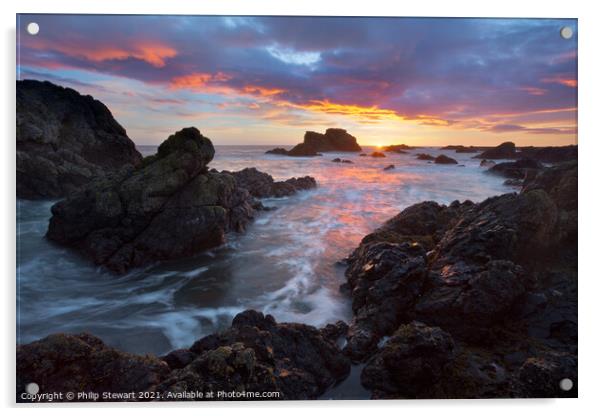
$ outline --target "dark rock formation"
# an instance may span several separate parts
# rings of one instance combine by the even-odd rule
[[[137,166],[142,158],[132,141],[127,137],[125,129],[115,120],[106,106],[90,96],[83,96],[72,89],[60,87],[49,82],[26,80],[17,82],[16,91],[17,140],[16,144],[17,156],[17,197],[31,199],[62,197],[80,189],[94,179],[110,173],[114,173],[128,166]]]
[[[578,159],[578,149],[576,145],[564,146],[532,147],[534,146],[517,148],[512,142],[505,142],[494,148],[488,149],[478,155],[474,156],[475,158],[488,159],[530,159],[546,163],[556,163],[565,162]]]
[[[505,162],[497,164],[491,167],[487,172],[500,175],[507,178],[514,179],[524,179],[528,175],[534,175],[538,171],[542,169],[543,165],[539,162],[533,159],[520,159],[513,162]]]
[[[341,163],[341,159],[340,158],[336,158],[332,160],[332,162],[339,163]]]
[[[299,400],[317,398],[329,387],[345,378],[350,371],[350,363],[337,346],[337,339],[347,329],[344,323],[331,324],[320,330],[308,325],[289,323],[276,323],[272,316],[249,310],[235,316],[230,328],[223,332],[210,335],[198,340],[188,349],[173,351],[160,360],[151,356],[138,356],[121,352],[106,346],[97,338],[86,334],[75,336],[59,334],[17,348],[17,397],[23,392],[28,383],[34,381],[40,385],[42,392],[54,391],[121,392],[151,392],[150,399],[171,400],[191,399],[184,392],[233,392],[275,392],[280,394],[269,399]],[[209,400],[236,400],[241,398],[215,396]],[[120,400],[140,400],[126,397]]]
[[[288,155],[288,151],[286,149],[282,148],[275,148],[264,152],[267,154]]]
[[[439,155],[434,159],[434,163],[439,164],[457,164],[458,162],[454,159],[444,155]]]
[[[413,147],[403,144],[399,144],[397,145],[393,145],[385,146],[382,151],[388,152],[392,152],[402,154],[406,154],[408,150],[412,150],[414,148]]]
[[[341,162],[342,163],[349,164],[353,164],[354,162],[350,160],[346,159],[342,159]]]
[[[251,195],[257,198],[278,197],[283,197],[292,195],[300,191],[315,188],[317,184],[314,178],[309,176],[298,178],[291,178],[285,181],[275,181],[271,175],[260,171],[255,168],[246,168],[242,170],[234,172],[223,171],[222,173],[231,174],[236,180],[237,185],[248,190]]]
[[[351,294],[354,317],[349,329],[345,352],[355,361],[370,359],[362,381],[378,397],[557,397],[559,380],[566,377],[576,382],[577,316],[577,161],[543,169],[524,184],[522,191],[490,198],[478,204],[453,202],[449,207],[427,202],[411,206],[365,238],[347,260],[347,282],[342,288]],[[379,341],[415,320],[447,332],[452,336],[458,352],[449,364],[449,371],[429,378],[430,388],[408,386],[406,379],[395,378],[390,374],[413,374],[396,368],[397,362],[405,360],[400,353],[389,350],[386,343],[378,350]],[[546,363],[536,365],[524,362],[530,357],[545,358]],[[424,353],[415,360],[427,360],[431,355]],[[575,397],[575,389],[562,394]],[[397,357],[386,362],[385,356]],[[407,352],[409,347],[398,347]]]
[[[416,159],[421,160],[426,160],[430,161],[435,160],[435,159],[436,158],[431,155],[423,153],[419,153],[418,155],[417,153]]]
[[[454,357],[454,342],[450,334],[436,327],[429,327],[419,322],[413,322],[409,324],[401,325],[379,351],[368,362],[361,374],[361,383],[373,392],[373,398],[415,398],[434,386],[442,378]]]
[[[386,171],[395,169],[395,165],[391,164],[382,169]]]
[[[53,205],[47,237],[60,244],[76,247],[97,264],[105,266],[118,273],[156,261],[188,256],[223,243],[227,231],[243,231],[254,215],[251,197],[246,189],[239,187],[233,175],[207,172],[207,164],[213,159],[214,149],[210,140],[200,134],[196,128],[186,128],[171,136],[160,146],[156,155],[147,157],[137,169],[95,183],[87,189]]]
[[[483,152],[474,158],[489,159],[512,159],[516,157],[516,145],[512,142],[505,142],[494,148],[488,149]]]
[[[91,392],[100,393],[104,392],[121,393],[150,391],[155,386],[167,378],[170,370],[166,363],[152,356],[140,356],[122,352],[107,346],[100,339],[88,334],[71,335],[65,334],[54,334],[43,339],[26,345],[17,346],[16,368],[17,386],[17,401],[27,401],[20,397],[27,384],[34,382],[40,386],[40,393],[57,392]]]
[[[496,165],[495,161],[484,159],[480,162],[479,166],[481,167],[485,167],[490,168]]]
[[[267,152],[278,154],[301,157],[306,156],[317,156],[322,155],[318,152],[340,151],[341,152],[351,152],[362,151],[361,147],[357,143],[356,138],[343,129],[333,128],[328,128],[324,134],[311,131],[306,131],[303,143],[298,144],[289,151],[279,148],[274,149]]]
[[[441,150],[453,150],[457,153],[475,153],[479,152],[482,148],[473,146],[453,145],[447,145],[449,146],[442,147]]]
[[[371,157],[382,158],[386,157],[386,156],[383,152],[375,151],[370,154]]]

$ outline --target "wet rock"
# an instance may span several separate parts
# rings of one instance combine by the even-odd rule
[[[484,159],[480,162],[479,166],[481,167],[485,167],[490,168],[496,165],[495,161]]]
[[[373,398],[416,398],[422,395],[441,380],[454,357],[454,342],[450,334],[436,327],[430,327],[415,321],[408,324],[401,325],[383,347],[368,362],[361,374],[361,383],[373,392]]]
[[[342,159],[341,162],[342,163],[349,164],[353,164],[354,162],[350,160],[346,159]]]
[[[117,273],[123,273],[133,267],[143,266],[152,262],[189,256],[224,243],[226,231],[243,231],[254,216],[253,199],[247,190],[238,186],[236,180],[231,174],[207,172],[207,164],[213,159],[214,151],[212,143],[195,128],[186,128],[174,134],[161,144],[156,155],[145,158],[139,167],[132,171],[94,183],[85,190],[75,194],[53,206],[47,237],[57,243],[76,248],[99,265],[103,265]]]
[[[54,334],[35,342],[17,347],[17,401],[21,401],[21,396],[27,384],[34,382],[40,386],[40,393],[51,392],[108,392],[119,393],[152,391],[153,387],[167,378],[170,370],[166,363],[152,356],[140,356],[122,352],[107,346],[100,339],[88,334],[71,335],[65,334]]]
[[[575,145],[570,145],[568,146],[533,147],[524,147],[520,148],[520,152],[517,152],[517,156],[523,158],[530,158],[541,162],[550,163],[561,163],[571,161],[576,161],[578,158],[578,147]]]
[[[341,159],[340,158],[336,158],[332,160],[332,162],[339,163],[341,163]]]
[[[416,155],[416,159],[421,160],[426,160],[430,161],[435,160],[435,159],[436,158],[431,155],[423,153],[420,153]]]
[[[271,175],[260,171],[255,168],[246,168],[242,170],[233,172],[224,171],[221,173],[231,174],[236,180],[237,185],[242,188],[247,189],[251,195],[257,198],[278,197],[290,196],[302,190],[306,190],[316,188],[317,184],[314,178],[308,176],[300,178],[292,178],[285,181],[275,181]]]
[[[516,156],[516,145],[512,142],[505,142],[493,148],[488,149],[476,156],[474,158],[487,159],[514,159]]]
[[[116,173],[123,169],[139,165],[142,159],[134,144],[128,137],[125,130],[113,117],[110,111],[104,104],[90,96],[82,96],[73,89],[60,87],[51,83],[31,80],[17,81],[16,91],[17,119],[16,136],[17,197],[31,199],[63,197],[81,189],[97,178]]]
[[[386,171],[395,169],[395,165],[391,164],[392,165],[389,165],[382,169]]]
[[[186,349],[173,350],[161,359],[166,362],[171,369],[177,369],[184,368],[194,360],[196,356],[190,350]]]
[[[457,164],[458,162],[454,159],[444,155],[439,155],[434,159],[434,163],[439,164]]]

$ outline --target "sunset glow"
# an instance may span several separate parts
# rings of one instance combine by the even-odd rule
[[[577,34],[576,20],[505,19],[473,19],[254,17],[20,15],[18,78],[48,80],[94,96],[105,103],[137,144],[157,144],[170,133],[184,126],[195,125],[217,144],[293,144],[301,141],[304,132],[342,126],[356,136],[361,144],[383,145],[403,143],[411,145],[493,145],[510,139],[520,145],[557,145],[577,143],[577,36],[567,41],[558,35],[560,27],[568,25]],[[38,36],[27,35],[25,28],[30,20],[39,23],[41,30]]]

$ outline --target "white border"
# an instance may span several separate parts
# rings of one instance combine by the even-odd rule
[[[580,208],[579,269],[580,273],[579,346],[579,400],[515,400],[368,402],[343,402],[231,403],[201,403],[193,405],[195,414],[202,412],[258,415],[267,412],[295,415],[310,412],[343,412],[353,415],[364,415],[369,412],[462,415],[505,415],[537,412],[546,416],[594,413],[602,407],[597,400],[600,383],[600,363],[602,340],[600,327],[602,292],[599,258],[601,230],[600,165],[602,154],[600,77],[602,70],[599,50],[602,37],[602,17],[594,1],[544,1],[506,0],[495,2],[466,0],[442,1],[423,0],[410,2],[373,0],[363,2],[311,0],[296,1],[250,0],[197,1],[187,0],[128,0],[112,1],[89,0],[78,2],[63,0],[23,0],[11,4],[6,0],[1,3],[3,31],[2,53],[3,105],[1,125],[4,130],[2,138],[2,164],[3,202],[0,206],[2,222],[1,263],[3,267],[3,307],[2,376],[0,380],[0,393],[4,406],[14,407],[15,297],[15,157],[15,13],[107,13],[130,14],[209,14],[254,15],[269,14],[397,16],[534,17],[579,18],[579,88]],[[101,406],[65,405],[44,406],[42,411],[54,414],[79,413],[104,414],[120,407],[131,408],[147,413],[164,414],[170,408],[179,413],[192,405],[184,403],[170,404],[105,404]],[[37,410],[27,406],[25,413]]]

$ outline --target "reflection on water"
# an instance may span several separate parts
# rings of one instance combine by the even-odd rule
[[[185,260],[159,264],[118,277],[92,266],[77,255],[44,239],[52,202],[18,201],[18,342],[28,342],[54,332],[91,332],[114,346],[137,353],[163,353],[174,348],[185,347],[201,336],[227,326],[235,314],[247,308],[255,308],[274,315],[278,321],[295,321],[320,325],[340,319],[348,320],[351,315],[349,301],[339,293],[338,287],[344,281],[343,268],[335,264],[354,248],[364,235],[407,206],[425,200],[448,203],[456,199],[479,201],[490,196],[508,191],[501,178],[483,174],[472,155],[428,150],[433,154],[445,153],[457,159],[462,166],[436,165],[414,159],[414,154],[390,154],[384,159],[337,153],[314,158],[292,158],[263,154],[270,147],[254,146],[217,146],[212,168],[233,170],[254,166],[280,180],[295,176],[311,175],[317,179],[320,188],[287,198],[263,201],[279,209],[261,214],[244,235],[230,235],[227,245]],[[332,163],[335,156],[353,160],[354,164]],[[153,154],[156,148],[141,147],[142,154]],[[387,164],[395,164],[396,170],[382,171]]]

